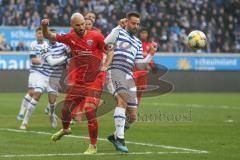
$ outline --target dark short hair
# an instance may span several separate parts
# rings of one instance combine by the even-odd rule
[[[96,17],[96,13],[93,11],[89,11],[85,13],[85,16],[90,13],[94,14]]]
[[[84,17],[86,18],[83,19],[88,20],[90,20],[93,24],[93,20],[89,18]]]
[[[56,29],[52,28],[48,30],[52,31],[50,32],[56,32]]]
[[[139,32],[141,33],[142,32],[147,32],[149,35],[149,32],[147,28],[141,28]]]
[[[131,11],[133,12],[129,12],[126,14],[126,18],[129,19],[132,17],[134,17],[141,18],[141,17],[140,13],[139,13],[135,11]]]
[[[42,28],[41,27],[37,27],[35,31],[35,32],[42,31]]]

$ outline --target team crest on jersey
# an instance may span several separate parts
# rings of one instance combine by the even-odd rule
[[[131,47],[131,44],[128,42],[122,42],[121,45],[122,48],[127,48]]]
[[[87,40],[87,44],[88,46],[92,46],[93,44],[93,40],[91,39],[89,40]]]

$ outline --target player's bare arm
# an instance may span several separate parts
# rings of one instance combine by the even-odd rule
[[[44,37],[49,40],[54,41],[56,40],[56,33],[51,32],[48,28],[49,23],[49,19],[43,19],[41,24],[42,28],[43,34]]]
[[[33,64],[37,65],[41,64],[41,58],[37,57],[35,57],[31,59],[32,63]]]
[[[101,68],[101,71],[106,71],[111,63],[112,62],[113,54],[114,56],[114,51],[112,46],[108,46],[108,48],[106,52],[106,56],[107,55],[105,60]]]
[[[154,56],[157,50],[157,43],[156,42],[152,42],[152,43],[149,53],[151,56]]]
[[[46,59],[47,63],[51,66],[59,65],[63,63],[65,63],[65,62],[67,58],[67,56],[63,56],[59,57],[55,58],[57,57],[53,58],[51,54],[51,52],[48,57]]]
[[[150,49],[149,54],[143,59],[139,59],[135,61],[137,62],[135,62],[137,67],[141,70],[145,69],[149,63],[151,61],[157,50],[157,43],[153,42],[153,43]]]

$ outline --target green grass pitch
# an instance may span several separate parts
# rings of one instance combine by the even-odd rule
[[[47,103],[47,97],[43,96],[29,123],[29,127],[26,132],[19,131],[20,122],[16,120],[16,118],[23,95],[23,93],[0,93],[0,103],[0,159],[14,159],[33,160],[38,159],[55,160],[77,160],[81,159],[96,160],[100,159],[109,160],[129,160],[136,159],[141,160],[145,159],[176,160],[240,160],[240,93],[184,93],[170,94],[149,98],[144,98],[139,109],[140,116],[139,120],[126,134],[126,139],[128,142],[129,154],[121,154],[115,150],[112,144],[108,143],[105,139],[114,130],[113,115],[113,111],[99,118],[99,133],[98,154],[91,156],[81,155],[89,144],[87,128],[86,122],[72,126],[72,136],[66,137],[55,143],[50,140],[51,134],[59,130],[62,127],[60,121],[57,129],[51,128],[49,123],[48,116],[44,113],[44,109]]]

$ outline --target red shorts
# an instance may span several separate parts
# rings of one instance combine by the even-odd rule
[[[103,87],[105,82],[106,76],[106,72],[100,72],[97,77],[95,81],[90,83],[80,83],[82,84],[75,83],[72,87],[71,85],[68,91],[67,92],[67,96],[66,94],[65,100],[70,101],[72,101],[76,103],[76,105],[80,107],[80,106],[83,107],[85,103],[92,103],[96,106],[98,107],[100,100]]]
[[[98,107],[100,100],[102,92],[102,88],[103,89],[106,77],[107,72],[106,74],[106,72],[101,72],[98,76],[95,81],[90,84],[88,88],[89,88],[93,90],[97,92],[93,93],[95,95],[90,95],[90,96],[85,98],[85,103],[92,103],[97,107]]]
[[[147,88],[147,82],[148,78],[147,74],[148,76],[148,71],[142,70],[138,70],[140,71],[135,71],[133,74],[133,79],[134,77],[135,84],[137,88],[137,90],[143,90]]]

